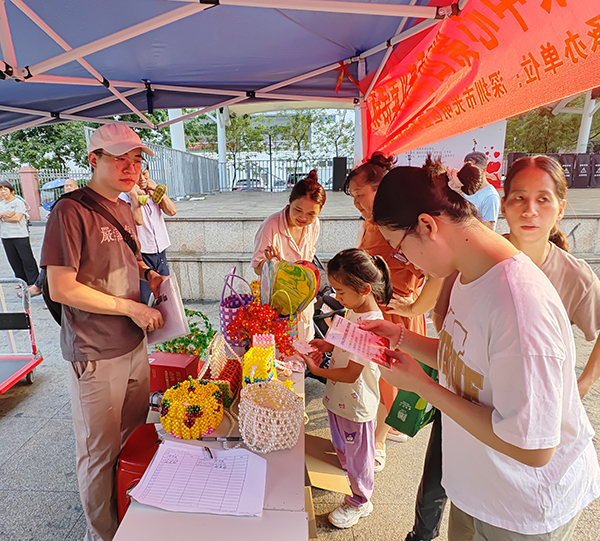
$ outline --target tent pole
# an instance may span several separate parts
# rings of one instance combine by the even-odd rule
[[[228,115],[228,107],[224,107],[217,110],[217,130],[218,152],[218,171],[221,191],[229,190],[227,176],[226,153],[226,126]]]
[[[76,48],[41,62],[17,70],[19,78],[25,78],[49,71],[55,68],[66,64],[122,42],[190,16],[209,8],[212,4],[189,4],[132,26],[105,37]]]
[[[268,8],[324,12],[347,13],[365,15],[391,16],[396,17],[435,18],[439,15],[437,7],[421,6],[409,6],[405,5],[359,2],[352,2],[336,0],[225,0],[219,0],[219,5],[229,5]]]
[[[174,123],[198,116],[215,110],[225,106],[232,105],[238,103],[247,99],[247,96],[235,98],[210,106],[203,108],[191,113],[182,116],[176,119],[161,123],[156,126],[157,130],[158,129],[169,126]]]
[[[386,65],[388,60],[392,53],[395,46],[393,45],[388,47],[369,86],[364,96],[366,100],[377,82],[381,73]],[[404,17],[398,27],[393,37],[395,37],[401,33],[408,19],[407,17]],[[417,0],[410,0],[410,4],[411,6],[415,4]]]
[[[5,0],[0,0],[0,45],[4,61],[8,62],[14,69],[16,67],[17,63],[14,47],[11,35],[10,28],[6,12]]]
[[[171,138],[171,148],[181,151],[186,152],[185,138],[183,121],[174,123],[169,126]],[[168,109],[168,116],[169,120],[177,119],[183,116],[182,109]]]
[[[102,105],[108,103],[117,99],[117,96],[112,95],[105,98],[98,100],[94,102],[84,104],[64,111],[65,114],[73,114]],[[123,95],[128,96],[140,93],[144,90],[143,88],[127,90]]]
[[[107,80],[85,60],[82,58],[76,58],[77,62],[109,90],[114,95],[145,123],[150,127],[154,129],[154,124],[113,86],[109,84]],[[62,48],[66,51],[72,51],[70,45],[58,35],[55,31],[21,0],[12,0],[13,4],[21,10],[26,15],[43,31],[57,43]]]

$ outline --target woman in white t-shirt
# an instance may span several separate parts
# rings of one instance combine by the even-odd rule
[[[423,168],[399,167],[388,173],[380,185],[374,204],[374,220],[398,257],[402,257],[430,275],[442,277],[460,271],[451,293],[449,308],[438,339],[424,337],[389,322],[365,322],[361,325],[389,338],[395,350],[388,353],[395,360],[391,370],[381,368],[382,376],[395,386],[415,392],[442,412],[443,485],[456,511],[474,520],[475,540],[539,540],[552,531],[552,540],[569,540],[581,510],[600,494],[600,472],[592,438],[594,433],[580,401],[575,374],[575,348],[569,319],[561,300],[550,281],[534,263],[509,242],[477,220],[475,207],[448,186],[448,174],[434,174],[430,163]],[[439,370],[439,385],[425,374],[413,357]],[[449,541],[460,539],[449,532]]]
[[[251,262],[251,266],[260,277],[264,262],[273,259],[294,262],[301,260],[312,261],[316,252],[315,247],[320,231],[320,223],[318,217],[326,201],[326,194],[324,188],[319,184],[316,170],[312,170],[306,178],[296,183],[293,188],[289,198],[289,203],[283,210],[268,217],[260,226],[254,240],[254,251]],[[301,313],[299,319],[299,339],[311,340],[314,336],[312,319],[314,312],[314,304],[310,303],[308,307]]]
[[[35,284],[39,273],[39,269],[31,248],[27,222],[27,210],[26,205],[22,199],[16,196],[14,187],[7,181],[1,180],[0,185],[0,235],[7,258],[16,277],[22,279],[30,286]]]
[[[587,262],[569,254],[567,237],[557,228],[557,222],[563,218],[566,202],[567,185],[563,169],[559,162],[549,156],[525,157],[515,161],[508,172],[504,185],[504,196],[502,200],[502,211],[510,228],[508,239],[540,268],[553,284],[564,304],[571,323],[578,326],[588,341],[596,341],[586,365],[578,380],[579,395],[583,398],[600,376],[600,341],[598,335],[600,328],[600,281]]]
[[[352,495],[346,497],[344,503],[329,514],[328,519],[337,528],[349,528],[356,524],[360,518],[368,516],[374,508],[370,500],[373,491],[375,467],[375,430],[377,413],[380,399],[379,392],[379,369],[375,363],[351,354],[322,340],[316,339],[310,343],[317,350],[305,359],[308,367],[313,374],[327,379],[323,403],[328,411],[332,442],[341,464],[349,479]],[[348,311],[347,318],[354,322],[361,320],[378,320],[384,318],[378,305],[387,305],[393,294],[390,271],[382,256],[371,256],[366,250],[348,249],[337,254],[328,264],[328,280],[336,292],[336,298]],[[320,367],[322,356],[326,352],[333,352],[328,369]]]

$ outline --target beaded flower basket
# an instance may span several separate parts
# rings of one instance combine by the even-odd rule
[[[161,402],[160,415],[161,424],[166,431],[173,436],[184,439],[195,439],[212,433],[221,423],[223,416],[223,400],[221,390],[213,383],[195,380],[190,376],[188,380],[178,383],[166,391]]]
[[[220,389],[223,395],[223,404],[227,409],[231,406],[240,388],[242,377],[242,361],[225,339],[222,334],[217,333],[208,347],[207,361],[204,366],[204,370],[199,375],[199,379],[209,381],[217,385]]]
[[[300,432],[304,422],[304,408],[302,398],[297,395],[277,380],[248,384],[242,389],[239,410],[239,418],[240,432],[246,445],[252,450],[259,453],[264,453],[286,449],[294,447],[298,440]]]

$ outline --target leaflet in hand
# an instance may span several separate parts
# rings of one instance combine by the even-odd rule
[[[159,297],[152,302],[152,307],[160,311],[162,315],[164,324],[161,328],[148,333],[147,337],[148,344],[152,344],[165,341],[184,336],[190,333],[189,327],[182,300],[179,288],[175,275],[169,275],[162,283],[159,288]]]
[[[383,350],[389,349],[389,340],[367,330],[361,329],[359,325],[345,318],[336,315],[333,319],[332,323],[325,337],[325,341],[344,350],[356,355],[367,361],[371,361],[389,368],[391,362]],[[359,358],[356,362],[360,362]]]

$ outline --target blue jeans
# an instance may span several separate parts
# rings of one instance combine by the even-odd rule
[[[142,259],[147,266],[157,271],[160,275],[165,276],[169,275],[170,272],[167,264],[166,255],[166,249],[161,252],[156,254],[148,254],[142,253]],[[147,304],[150,297],[151,291],[148,284],[145,280],[140,280],[140,302]]]

